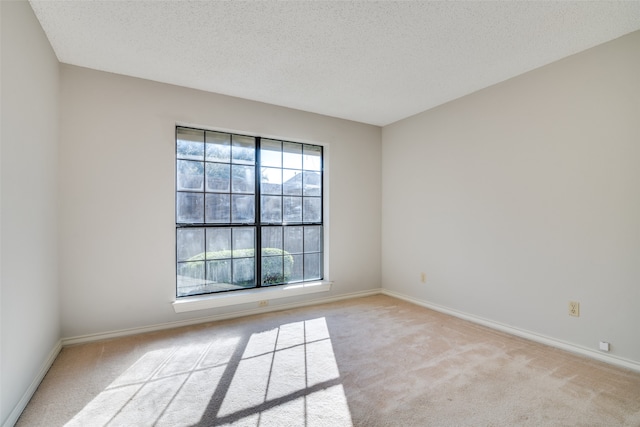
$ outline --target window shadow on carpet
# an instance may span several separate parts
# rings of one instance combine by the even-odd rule
[[[352,421],[325,317],[266,327],[260,331],[191,342],[148,351],[120,375],[68,422],[66,426],[107,425],[202,426],[225,425],[330,425],[351,426]]]

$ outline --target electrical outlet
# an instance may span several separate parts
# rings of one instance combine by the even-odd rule
[[[264,307],[268,306],[268,300],[262,300],[258,302],[258,307]]]
[[[599,348],[601,351],[608,352],[610,351],[610,345],[608,342],[600,341],[599,344]]]
[[[572,316],[579,317],[580,315],[580,303],[575,301],[571,301],[569,302],[568,311],[569,315]]]
[[[426,283],[426,273],[422,272],[420,278],[422,279],[420,279],[422,283]]]

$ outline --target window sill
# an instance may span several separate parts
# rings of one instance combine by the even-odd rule
[[[270,287],[240,291],[227,292],[220,294],[211,294],[202,296],[186,297],[178,299],[173,303],[174,312],[178,313],[222,307],[250,303],[266,301],[282,298],[330,291],[332,282],[318,281]]]

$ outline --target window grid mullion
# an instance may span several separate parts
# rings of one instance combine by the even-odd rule
[[[255,234],[256,238],[255,240],[256,248],[254,252],[255,254],[256,287],[262,287],[262,232],[261,209],[261,138],[256,136],[255,143],[255,163],[254,167],[255,173],[255,219],[254,223],[256,231]]]

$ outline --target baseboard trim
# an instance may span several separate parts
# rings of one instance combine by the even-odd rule
[[[640,363],[634,361],[609,354],[603,353],[565,341],[511,326],[485,318],[466,313],[440,305],[408,296],[397,292],[382,288],[381,293],[388,296],[396,298],[427,308],[481,325],[493,329],[536,342],[594,359],[613,365],[635,371],[640,373]]]
[[[329,297],[312,299],[307,301],[288,303],[233,312],[210,316],[200,317],[186,320],[170,322],[140,327],[110,331],[101,333],[83,335],[79,336],[62,338],[62,347],[66,346],[103,340],[175,328],[242,317],[252,315],[284,310],[301,307],[329,303],[348,299],[357,298],[375,295],[382,293],[382,288],[377,288],[369,290],[337,295]]]
[[[55,360],[62,348],[62,340],[58,340],[58,341],[50,352],[45,360],[42,364],[38,373],[19,401],[13,409],[3,424],[3,427],[13,427],[26,407],[36,390]]]

